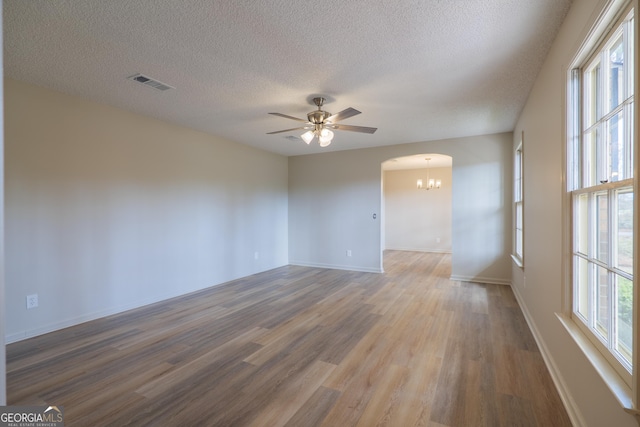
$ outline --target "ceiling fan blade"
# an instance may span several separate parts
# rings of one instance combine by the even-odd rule
[[[307,120],[298,118],[280,113],[275,113],[271,112],[267,114],[269,114],[278,116],[294,120],[307,123],[309,121]]]
[[[332,125],[327,126],[337,130],[339,130],[357,132],[372,134],[377,130],[377,128],[360,126],[345,125],[339,124],[330,124]]]
[[[276,134],[293,131],[298,130],[305,130],[312,129],[312,127],[308,126],[306,127],[302,127],[294,128],[283,130],[271,132],[266,133],[268,134]]]
[[[325,118],[325,122],[335,122],[343,120],[349,118],[358,114],[361,114],[361,112],[353,108],[350,107],[335,114],[334,114],[326,119]]]

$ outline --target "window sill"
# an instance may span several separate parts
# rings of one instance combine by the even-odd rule
[[[524,270],[524,267],[523,260],[518,257],[515,255],[511,254],[511,257],[513,261],[520,269]]]
[[[605,358],[588,339],[574,322],[570,316],[564,314],[556,313],[556,315],[566,330],[584,354],[608,387],[625,411],[635,416],[640,424],[640,411],[633,406],[632,390],[618,374]]]

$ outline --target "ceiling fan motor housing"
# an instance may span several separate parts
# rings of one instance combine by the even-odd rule
[[[296,128],[266,133],[268,134],[276,134],[300,130],[306,131],[302,136],[302,138],[308,145],[316,135],[320,140],[321,146],[325,146],[329,145],[333,136],[332,130],[340,130],[373,134],[378,129],[369,127],[337,124],[335,123],[361,113],[359,111],[350,107],[335,114],[322,110],[325,99],[321,97],[316,97],[312,99],[318,109],[307,114],[307,121],[299,118],[280,113],[271,112],[270,114],[305,123],[304,126],[300,126]]]
[[[313,124],[322,124],[327,118],[331,116],[330,112],[320,110],[316,110],[307,114],[308,121],[312,123]]]

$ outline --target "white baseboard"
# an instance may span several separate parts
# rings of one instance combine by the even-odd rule
[[[451,254],[452,252],[451,250],[433,249],[419,248],[397,247],[386,247],[385,250],[396,251],[422,252],[425,253],[440,253]]]
[[[510,286],[511,282],[508,280],[497,278],[486,277],[478,276],[469,276],[455,275],[451,275],[449,280],[455,281],[472,282],[488,284],[505,285]]]
[[[537,344],[544,361],[567,412],[572,424],[576,427],[585,426],[586,424],[573,398],[569,392],[565,382],[551,355],[545,342],[538,330],[526,306],[523,302],[522,297],[517,286],[510,285],[513,291],[519,306],[521,310]]]
[[[322,263],[310,263],[298,261],[290,261],[289,264],[292,265],[307,267],[329,269],[333,269],[342,270],[363,272],[374,273],[383,273],[384,271],[382,268],[378,269],[365,267],[361,267],[349,265],[324,264]]]
[[[264,272],[276,268],[283,267],[285,264],[248,274],[247,276],[232,278],[201,288],[181,290],[178,292],[167,293],[150,298],[142,299],[125,304],[87,313],[81,315],[40,326],[36,328],[23,330],[5,335],[5,344],[9,344],[62,329],[123,312],[170,299],[188,295],[192,293],[197,292],[254,274]]]
[[[169,299],[181,296],[192,292],[196,292],[199,290],[193,290],[186,293],[165,295],[138,301],[89,313],[41,326],[37,328],[29,329],[14,333],[5,335],[5,344],[9,344],[55,331],[105,317],[141,307]]]

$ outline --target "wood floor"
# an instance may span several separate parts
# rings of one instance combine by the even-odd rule
[[[9,345],[7,349],[8,405],[48,404],[64,406],[66,426],[319,426],[336,427],[359,426],[474,426],[571,426],[570,422],[510,287],[450,281],[450,255],[392,251],[385,254],[385,274],[377,274],[287,266],[181,297]]]

